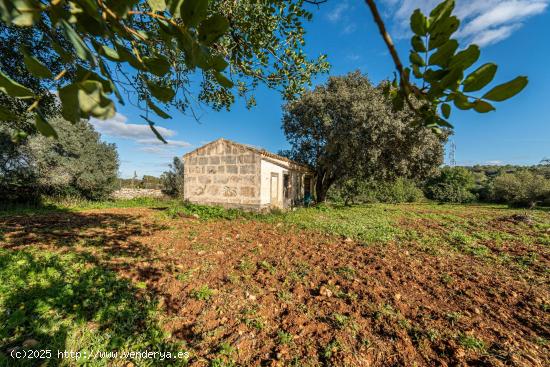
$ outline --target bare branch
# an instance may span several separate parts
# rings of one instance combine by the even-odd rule
[[[401,81],[404,81],[404,72],[403,65],[395,48],[395,46],[391,37],[387,31],[383,20],[381,17],[374,0],[365,0],[366,4],[370,9],[376,23],[387,47],[391,55],[397,69],[400,75]],[[408,84],[408,81],[405,82]]]

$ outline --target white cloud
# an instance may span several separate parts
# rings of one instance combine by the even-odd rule
[[[357,25],[354,23],[350,23],[344,27],[342,31],[343,34],[349,34],[353,33],[357,29]]]
[[[357,61],[362,57],[359,54],[355,53],[351,53],[347,55],[346,54],[346,58],[351,61]]]
[[[507,38],[515,31],[519,29],[527,18],[544,12],[549,5],[550,0],[458,0],[455,9],[455,15],[461,19],[462,24],[457,36],[470,42],[483,46],[496,43]],[[406,38],[409,34],[409,16],[416,8],[420,8],[424,13],[428,13],[441,0],[384,0],[386,11],[394,20],[394,36],[398,38]]]
[[[140,139],[147,139],[154,135],[149,126],[144,124],[135,124],[127,123],[127,117],[121,113],[117,113],[113,118],[105,120],[101,120],[93,118],[89,122],[102,134],[120,138],[133,139],[133,140]],[[159,126],[158,125],[157,129],[163,136],[168,137],[174,136],[176,132],[172,130]]]
[[[516,29],[520,28],[522,24],[513,24],[513,25],[498,27],[500,28],[485,30],[487,31],[482,32],[478,35],[474,35],[471,42],[481,46],[486,45],[493,44],[505,39],[509,37]]]
[[[337,3],[335,7],[329,10],[330,11],[326,16],[329,22],[343,26],[341,30],[341,34],[350,34],[356,31],[357,27],[357,24],[351,21],[350,13],[353,13],[353,6],[351,6],[348,0],[344,0]]]
[[[341,21],[347,11],[349,10],[350,6],[348,2],[349,1],[341,1],[333,10],[333,11],[328,14],[327,13],[327,18],[330,22],[335,23]]]
[[[192,145],[186,141],[167,139],[168,144],[165,144],[156,138],[148,125],[127,123],[128,117],[118,112],[113,118],[106,120],[99,120],[94,118],[90,119],[90,123],[103,135],[115,138],[126,139],[134,141],[138,144],[145,146],[142,148],[157,148],[148,150],[151,153],[155,153],[166,152],[174,148],[180,147],[189,147]],[[160,126],[154,126],[165,139],[177,135],[176,131]]]
[[[490,165],[503,165],[503,161],[499,160],[490,160],[488,161],[487,161],[483,164]]]

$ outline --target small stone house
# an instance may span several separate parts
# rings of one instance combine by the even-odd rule
[[[218,139],[184,155],[184,199],[192,203],[207,205],[220,205],[226,207],[260,210],[271,208],[287,208],[302,204],[304,197],[311,197],[314,188],[313,173],[308,166],[300,164],[289,159],[263,150],[224,139]]]

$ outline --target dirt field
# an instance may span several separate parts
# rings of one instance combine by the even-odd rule
[[[4,296],[0,295],[0,322],[6,331],[0,333],[0,351],[8,362],[7,352],[31,339],[43,346],[77,345],[88,349],[90,344],[111,345],[101,338],[104,332],[118,333],[122,347],[130,348],[124,338],[139,338],[141,317],[131,325],[110,327],[119,317],[109,317],[105,305],[65,307],[63,297],[49,303],[46,312],[37,298],[58,297],[38,292],[15,296],[15,290],[47,281],[43,255],[60,263],[83,264],[71,275],[50,275],[54,280],[79,279],[69,296],[76,305],[116,296],[108,292],[121,279],[129,279],[126,296],[116,298],[117,305],[150,304],[149,312],[164,333],[163,340],[191,353],[190,366],[550,366],[550,306],[550,213],[541,211],[517,211],[496,207],[416,205],[378,205],[346,209],[304,209],[299,212],[256,219],[206,220],[185,215],[166,216],[164,208],[123,208],[0,217],[0,266],[12,266],[0,274]],[[84,289],[99,287],[94,277],[82,278],[83,271],[91,267],[114,275],[105,291],[73,299]],[[80,320],[80,328],[68,327],[63,336],[46,320],[52,313],[60,320]],[[29,319],[14,324],[9,315],[19,307]],[[73,341],[83,329],[92,330],[95,336]]]

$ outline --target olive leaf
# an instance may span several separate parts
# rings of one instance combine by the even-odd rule
[[[96,66],[96,59],[94,55],[82,39],[65,19],[61,19],[61,24],[66,36],[71,43],[74,48],[77,55],[81,59],[89,62],[92,66]]]
[[[159,117],[166,119],[170,119],[172,117],[164,111],[153,103],[150,99],[147,99],[147,103],[148,107],[152,109]]]
[[[228,89],[233,87],[233,82],[219,72],[214,72],[215,79],[219,82],[221,86]]]
[[[140,115],[149,125],[150,128],[157,138],[157,139],[161,141],[165,144],[169,144],[155,127],[155,122],[154,122],[145,116],[141,115]]]
[[[2,106],[0,106],[0,120],[7,121],[14,121],[19,120],[19,116],[18,116],[11,111],[7,108]]]
[[[475,101],[474,100],[473,106],[474,110],[480,113],[486,113],[495,110],[495,108],[489,103],[485,101],[479,99]]]
[[[183,21],[186,26],[191,27],[195,27],[206,17],[208,8],[209,0],[184,0],[181,4],[179,10],[179,15]]]
[[[424,36],[427,32],[427,18],[421,13],[420,9],[416,9],[411,16],[410,21],[410,25],[411,29],[416,35],[420,36]]]
[[[466,92],[478,91],[484,87],[492,81],[496,73],[497,69],[497,65],[492,63],[488,63],[483,65],[467,76],[463,83],[463,91]]]
[[[34,94],[32,90],[16,82],[10,78],[0,70],[0,91],[5,93],[13,97],[24,98],[33,98]]]
[[[512,97],[520,92],[525,88],[528,83],[528,78],[524,76],[520,76],[506,83],[499,85],[495,87],[485,94],[482,98],[494,101],[503,101]]]
[[[147,2],[153,12],[155,12],[164,11],[166,8],[166,2],[163,0],[147,0]]]
[[[52,74],[48,68],[41,62],[37,58],[26,53],[23,54],[24,59],[24,63],[28,71],[35,76],[41,78],[51,78]]]
[[[229,21],[224,17],[218,14],[216,14],[202,22],[199,27],[199,35],[198,37],[200,42],[206,45],[210,45],[217,41],[229,28]]]
[[[449,104],[445,103],[441,105],[441,110],[443,115],[447,120],[450,116],[451,110],[451,106]]]
[[[170,70],[171,66],[169,62],[165,57],[158,56],[156,57],[147,57],[143,58],[143,61],[148,70],[152,73],[158,76],[163,76],[167,74]]]
[[[166,103],[171,102],[175,95],[174,91],[171,87],[158,84],[158,83],[148,79],[146,79],[146,83],[152,95],[159,100]]]
[[[54,128],[51,125],[46,119],[43,115],[42,113],[38,112],[35,116],[35,125],[37,130],[43,135],[47,137],[53,137],[57,139],[58,135]]]

